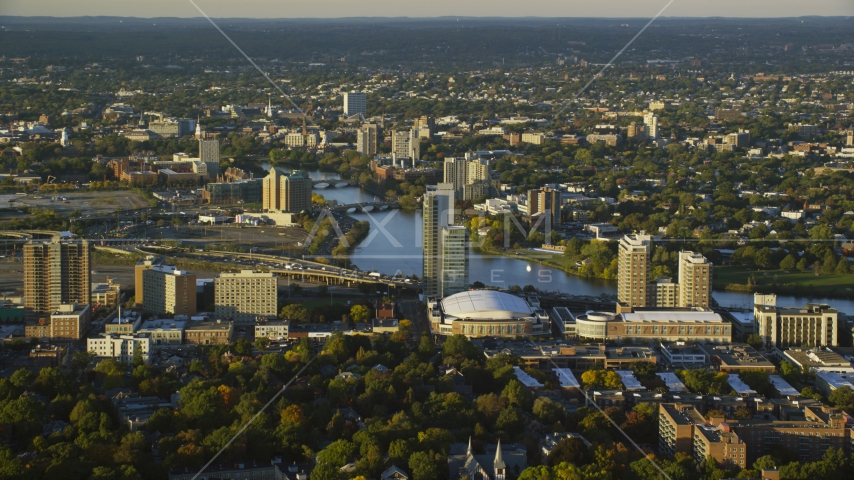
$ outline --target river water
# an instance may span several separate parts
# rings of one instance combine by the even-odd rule
[[[407,212],[396,210],[382,212],[360,213],[351,214],[355,219],[370,221],[370,234],[356,248],[350,259],[361,269],[381,272],[385,274],[422,275],[421,211]],[[562,271],[536,263],[510,257],[477,254],[473,252],[470,258],[470,282],[480,281],[485,284],[501,287],[532,285],[543,291],[553,291],[574,295],[598,296],[603,294],[616,295],[616,282],[600,279],[589,279],[568,274]],[[350,187],[338,189],[331,187],[314,191],[321,194],[327,199],[346,204],[376,201],[373,195],[358,188]],[[826,303],[843,312],[854,314],[854,299],[813,298],[788,296],[778,296],[778,306],[802,306],[809,302]],[[752,309],[753,303],[752,293],[714,291],[714,297],[721,306]],[[312,178],[332,180],[337,179],[337,175],[311,171]]]

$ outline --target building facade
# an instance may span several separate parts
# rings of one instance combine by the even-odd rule
[[[357,144],[356,149],[359,154],[363,156],[372,156],[377,154],[377,139],[378,133],[376,124],[363,124],[357,131]]]
[[[142,304],[144,312],[157,315],[162,314],[168,314],[195,315],[197,311],[196,298],[196,275],[187,271],[179,270],[173,266],[165,265],[158,265],[142,271],[142,280],[144,300]]]
[[[413,163],[420,159],[420,139],[416,129],[401,131],[396,131],[392,133],[392,154],[397,158],[409,158],[413,160]]]
[[[148,360],[151,347],[151,341],[148,335],[112,335],[108,334],[103,336],[87,338],[87,351],[99,357],[112,358],[127,364],[131,363],[136,355],[140,355],[144,362]]]
[[[273,167],[263,181],[262,208],[268,212],[299,212],[311,209],[312,205],[311,197],[313,184],[306,172],[296,171],[290,173],[278,167]]]
[[[89,330],[91,318],[91,309],[90,305],[64,304],[59,306],[58,310],[50,315],[50,339],[73,340],[78,340],[84,337],[85,333]]]
[[[53,312],[59,309],[60,305],[77,303],[83,305],[91,305],[91,278],[90,245],[87,241],[62,240],[55,238],[50,242],[29,242],[23,246],[24,304],[28,319],[33,320],[41,318],[45,319]]]
[[[695,307],[708,308],[710,303],[712,287],[712,264],[700,253],[688,251],[679,251],[678,281],[679,285],[678,290],[678,307]]]
[[[351,116],[359,114],[364,116],[367,115],[366,102],[366,93],[355,91],[353,92],[345,92],[343,95],[343,108],[345,116]]]
[[[266,317],[278,315],[277,302],[278,277],[272,273],[254,272],[250,270],[244,270],[238,273],[222,273],[215,278],[215,312],[218,318],[233,320],[237,322],[255,322],[257,317],[262,316]]]
[[[232,322],[218,320],[214,322],[194,322],[185,329],[184,336],[186,344],[201,345],[210,345],[227,344],[232,341],[234,330]]]
[[[467,229],[462,226],[448,226],[443,228],[441,233],[442,263],[442,282],[441,286],[442,296],[447,296],[467,290],[469,285],[469,259],[466,244],[468,237]]]
[[[629,307],[647,307],[648,297],[647,291],[650,257],[651,237],[647,235],[626,235],[620,240],[618,256],[618,298],[619,302]]]
[[[776,306],[776,297],[764,305],[754,304],[754,316],[758,333],[766,347],[785,348],[807,346],[839,346],[839,320],[837,310],[823,304],[808,304],[802,308]]]
[[[561,226],[561,215],[562,211],[561,204],[561,192],[552,188],[545,187],[537,189],[528,190],[528,215],[532,217],[536,215],[544,215],[550,223],[550,227]]]
[[[442,297],[442,252],[443,229],[454,224],[454,195],[453,186],[449,184],[440,184],[433,188],[428,188],[423,197],[422,219],[423,223],[422,233],[423,261],[423,282],[424,294],[429,297]]]
[[[636,309],[616,314],[608,312],[590,312],[576,317],[576,329],[579,338],[601,341],[607,340],[630,344],[635,343],[647,344],[651,341],[662,342],[686,342],[722,344],[731,342],[732,334],[732,325],[712,310],[690,309]]]

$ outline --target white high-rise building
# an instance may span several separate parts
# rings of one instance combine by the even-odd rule
[[[420,159],[420,139],[416,129],[412,129],[408,131],[397,131],[392,133],[392,152],[395,158],[409,158],[413,160],[413,166],[418,159]]]
[[[649,113],[644,116],[644,121],[646,128],[648,138],[653,139],[659,138],[659,131],[658,118],[654,113]]]
[[[363,92],[347,92],[343,94],[343,102],[344,114],[347,116],[351,116],[359,114],[367,115],[366,104],[366,94]]]
[[[454,224],[454,190],[452,185],[442,183],[428,189],[424,196],[423,205],[423,274],[424,295],[435,297],[443,297],[448,294],[444,288],[444,277],[443,273],[444,265],[443,257],[446,250],[443,246],[446,236],[450,242],[455,242],[458,231],[449,232],[445,235],[444,230]],[[467,260],[464,266],[465,274],[457,276],[468,278]],[[458,252],[450,246],[449,254],[458,255]],[[449,288],[457,288],[449,284]]]

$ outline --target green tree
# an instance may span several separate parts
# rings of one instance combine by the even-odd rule
[[[580,438],[574,437],[569,437],[561,440],[548,456],[548,462],[550,466],[555,466],[564,462],[580,466],[587,464],[590,458],[588,448]]]
[[[792,254],[788,254],[780,263],[780,267],[782,270],[791,271],[795,269],[797,265],[797,260]]]
[[[750,346],[757,350],[761,348],[762,346],[762,339],[760,335],[755,333],[749,335],[746,341]]]
[[[317,458],[318,464],[328,464],[334,466],[339,469],[348,463],[348,461],[356,452],[356,446],[351,442],[341,439],[332,443],[318,453]]]
[[[417,451],[410,456],[408,464],[413,480],[433,480],[439,478],[440,476],[438,467],[431,457],[425,452]]]
[[[267,337],[257,337],[254,343],[256,349],[262,352],[268,348],[269,344],[269,338]]]
[[[804,272],[808,270],[808,263],[806,257],[801,257],[796,266],[796,267],[799,271]]]
[[[371,315],[370,309],[364,305],[358,304],[353,306],[350,310],[350,317],[354,322],[358,323],[362,323],[366,322],[370,319]]]
[[[309,317],[308,312],[305,306],[298,304],[291,304],[283,307],[280,312],[279,317],[288,320],[293,323],[303,323],[307,322]]]

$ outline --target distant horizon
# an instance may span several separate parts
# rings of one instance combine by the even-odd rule
[[[7,1],[0,3],[0,16],[35,17],[43,16],[55,18],[116,17],[152,19],[157,18],[202,18],[194,3],[211,18],[232,19],[360,19],[398,18],[417,19],[446,18],[499,18],[504,19],[537,18],[549,19],[568,18],[650,18],[667,5],[669,0],[623,0],[592,3],[585,0],[530,0],[522,4],[505,0],[471,0],[464,2],[453,0],[434,0],[428,3],[402,3],[396,0],[371,0],[367,2],[356,2],[340,0],[315,0],[310,3],[296,4],[279,0],[245,0],[238,4],[228,0],[150,0],[146,2],[118,2],[114,0],[78,0],[71,2],[56,0],[33,0],[29,2],[15,2]],[[798,0],[719,0],[713,3],[702,0],[675,0],[663,13],[663,18],[770,18],[835,17],[854,16],[854,3],[850,0],[815,0],[809,3]]]
[[[373,16],[307,17],[219,17],[211,15],[210,18],[217,20],[249,20],[272,21],[305,20],[368,20],[372,19],[393,20],[488,20],[492,19],[501,20],[583,20],[587,19],[600,20],[648,20],[650,17],[636,16],[503,16],[498,15],[484,16],[447,15],[441,16]],[[196,20],[207,21],[204,16],[153,16],[149,17],[129,15],[86,15],[64,16],[38,15],[10,15],[0,14],[0,19],[59,19],[63,20],[82,19],[114,19],[155,20]],[[854,19],[854,14],[846,15],[814,15],[780,16],[673,16],[661,15],[657,21],[668,20],[767,20],[830,19]]]

